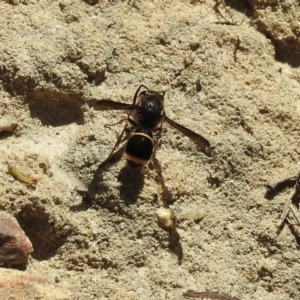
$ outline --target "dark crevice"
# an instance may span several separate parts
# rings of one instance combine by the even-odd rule
[[[16,68],[12,70],[8,70],[5,66],[1,66],[0,69],[0,80],[2,83],[4,90],[13,96],[21,95],[25,96],[28,92],[33,91],[37,84],[34,79],[29,76],[23,76],[19,74],[18,73],[18,69]]]
[[[60,126],[69,124],[74,122],[78,124],[83,124],[83,113],[81,109],[81,93],[56,91],[49,89],[38,89],[39,82],[29,76],[22,76],[18,73],[18,69],[9,70],[4,67],[0,67],[0,80],[2,83],[4,90],[14,97],[17,96],[22,96],[28,105],[32,118],[37,118],[41,121],[43,125]],[[102,78],[99,74],[98,77]],[[48,79],[50,83],[50,78],[48,78]]]
[[[40,260],[46,260],[56,255],[58,249],[65,243],[68,232],[63,232],[64,225],[60,228],[57,227],[55,223],[51,218],[48,212],[45,211],[42,207],[32,206],[26,206],[16,217],[20,225],[30,240],[33,246],[34,252],[33,250],[32,257],[35,259]]]
[[[78,123],[76,124],[82,125],[84,120],[83,117],[83,113],[80,106],[80,97],[77,95],[67,94],[58,92],[54,92],[49,90],[39,90],[28,94],[25,101],[27,101],[30,112],[32,118],[37,118],[41,121],[44,126],[50,125],[54,127],[66,125],[73,123]]]
[[[238,0],[240,1],[232,0],[226,0],[224,1],[226,6],[230,6],[233,9],[241,13],[247,14],[245,15],[248,17],[249,17],[253,16],[254,12],[254,8],[249,1],[245,0]]]
[[[280,62],[287,63],[293,67],[300,67],[300,42],[295,38],[291,36],[284,39],[279,39],[273,30],[261,21],[254,21],[253,26],[260,32],[266,36],[266,38],[270,39],[274,47],[275,51],[275,59]]]

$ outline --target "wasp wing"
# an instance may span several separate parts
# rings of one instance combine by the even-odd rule
[[[99,100],[92,103],[92,107],[96,110],[135,110],[137,107],[137,105],[125,103],[109,100]]]
[[[163,119],[166,122],[172,127],[174,128],[181,133],[189,138],[197,145],[201,148],[204,153],[209,154],[211,150],[211,148],[210,144],[205,138],[191,130],[176,122],[172,120],[166,116],[164,116]]]

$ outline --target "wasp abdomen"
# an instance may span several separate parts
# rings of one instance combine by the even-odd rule
[[[138,128],[127,142],[125,150],[125,157],[130,165],[135,166],[139,166],[146,165],[149,161],[152,155],[153,151],[153,142],[152,133],[151,131],[140,128]]]

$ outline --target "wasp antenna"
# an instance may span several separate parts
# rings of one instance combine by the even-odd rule
[[[147,90],[150,90],[144,85],[140,85],[136,91],[133,99],[133,104],[137,103],[136,102],[136,100],[138,96],[141,89],[144,88]]]

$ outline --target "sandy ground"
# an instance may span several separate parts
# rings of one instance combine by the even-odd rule
[[[0,1],[0,110],[1,114],[0,173],[0,209],[16,217],[33,244],[34,251],[25,272],[46,276],[68,294],[68,299],[183,299],[183,293],[189,289],[200,291],[218,291],[243,299],[300,299],[300,261],[298,227],[285,226],[278,235],[276,226],[284,205],[292,190],[290,186],[271,196],[266,195],[266,183],[273,178],[299,171],[300,55],[299,1],[230,1],[225,8],[221,4],[214,9],[215,1],[84,1],[76,0],[46,1]],[[110,152],[123,125],[105,129],[103,124],[117,122],[125,113],[95,111],[88,104],[91,99],[110,99],[130,103],[137,88],[142,83],[154,90],[166,91],[165,109],[168,116],[206,137],[214,148],[211,156],[207,156],[188,139],[171,129],[167,130],[147,176],[128,168],[125,161],[118,156],[110,166],[101,165]],[[161,206],[169,206],[174,210],[178,220],[176,232],[170,233],[157,226],[156,211]],[[35,187],[17,181],[7,173],[7,163],[14,165],[23,173],[39,180]],[[7,130],[13,123],[18,125],[12,135]]]

